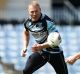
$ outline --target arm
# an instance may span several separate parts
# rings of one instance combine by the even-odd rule
[[[78,53],[74,55],[77,61],[78,58],[79,60],[80,58],[80,53]]]
[[[24,30],[23,33],[23,48],[21,52],[21,56],[25,56],[26,54],[27,49],[29,41],[29,31],[27,30],[28,31]]]
[[[50,47],[48,43],[46,42],[42,44],[34,44],[32,47],[32,51],[35,52],[40,51],[44,48],[46,48]]]
[[[50,48],[48,47],[54,48],[54,47],[59,45],[56,45],[59,44],[61,42],[61,38],[59,33],[57,32],[57,34],[58,38],[55,38],[56,39],[52,41],[56,42],[54,41],[58,42],[58,43],[56,44],[52,42],[50,41],[54,38],[54,36],[51,35],[52,38],[50,38],[51,40],[46,40],[48,41],[46,42],[41,44],[37,44],[33,45],[32,49],[33,47],[33,51],[34,50],[38,51],[44,48]],[[60,36],[60,38],[59,42],[57,40],[59,38]],[[56,33],[52,33],[53,35],[56,34]]]
[[[74,64],[79,58],[80,60],[80,53],[77,53],[65,59],[66,62],[70,64]]]
[[[47,29],[49,34],[52,32],[56,32],[60,35],[57,29],[56,30],[56,25],[55,27],[54,21],[47,17],[49,19],[46,20],[47,24]],[[46,42],[42,44],[41,45],[42,48],[46,48],[51,47],[48,43],[49,42]],[[61,36],[60,37],[61,39]]]
[[[60,36],[59,32],[52,32],[48,35],[47,42],[43,43],[42,46],[44,48],[48,48],[49,47],[53,48],[57,46],[61,43],[61,36]]]
[[[29,31],[24,30],[23,33],[23,48],[26,49],[28,45],[29,41]]]

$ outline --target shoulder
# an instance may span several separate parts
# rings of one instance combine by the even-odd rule
[[[43,14],[44,18],[47,22],[51,22],[55,24],[55,23],[54,19],[53,19],[45,14],[44,15]]]
[[[27,30],[25,31],[29,30],[29,25],[31,25],[31,19],[27,18],[26,20],[25,18],[24,24],[24,28]]]
[[[49,21],[53,21],[50,17],[45,14],[43,15],[45,20]]]
[[[30,17],[29,19],[28,17],[26,20],[25,18],[24,25],[25,25],[30,23],[31,21]]]

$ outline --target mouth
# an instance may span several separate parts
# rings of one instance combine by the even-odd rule
[[[36,18],[36,16],[33,16],[33,18]]]

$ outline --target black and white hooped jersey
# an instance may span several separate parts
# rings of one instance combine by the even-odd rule
[[[24,26],[27,32],[27,30],[29,30],[35,39],[37,43],[44,43],[47,39],[49,33],[53,31],[56,32],[58,32],[55,27],[55,25],[53,21],[54,20],[52,20],[46,15],[41,15],[40,19],[38,21],[34,22],[31,21],[31,19],[27,19],[24,24]]]

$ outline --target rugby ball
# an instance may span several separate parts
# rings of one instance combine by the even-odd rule
[[[51,32],[48,36],[47,41],[51,48],[52,47],[59,46],[61,42],[61,37],[59,33],[57,32]]]

